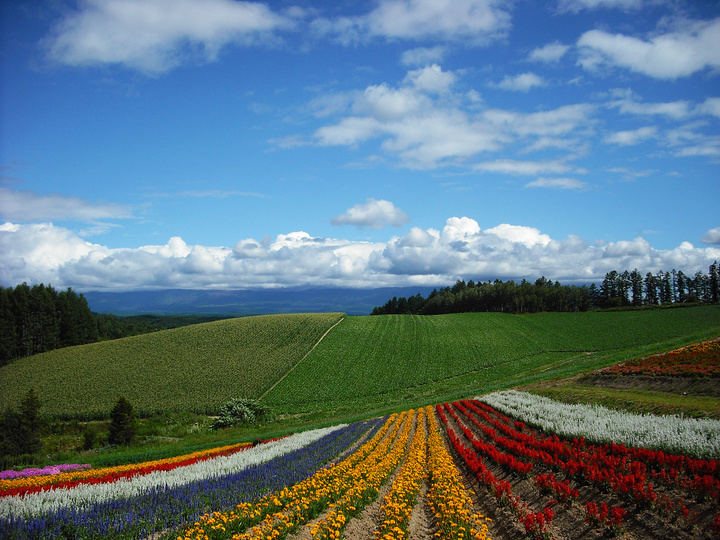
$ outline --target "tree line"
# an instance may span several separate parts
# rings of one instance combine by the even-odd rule
[[[660,271],[656,273],[648,272],[643,276],[639,270],[619,272],[614,270],[607,273],[599,287],[594,283],[587,285],[562,285],[542,277],[532,283],[523,279],[520,283],[500,280],[481,282],[459,280],[451,287],[435,289],[425,298],[420,294],[409,297],[394,297],[385,304],[374,308],[371,315],[394,314],[422,314],[426,315],[465,312],[484,312],[531,313],[547,311],[569,312],[596,309],[649,306],[666,304],[709,303],[720,303],[720,268],[716,260],[710,267],[707,275],[699,271],[693,276],[686,275],[681,271]]]

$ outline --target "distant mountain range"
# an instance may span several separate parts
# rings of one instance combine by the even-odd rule
[[[408,297],[420,294],[426,298],[434,287],[391,287],[372,289],[330,288],[297,288],[262,290],[183,290],[179,289],[148,291],[113,292],[91,291],[83,293],[92,311],[100,314],[131,315],[149,314],[166,315],[228,315],[243,316],[282,313],[344,312],[350,315],[369,315],[374,307],[383,305],[394,297]]]

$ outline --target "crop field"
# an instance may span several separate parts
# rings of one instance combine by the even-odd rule
[[[238,396],[257,398],[304,356],[330,327],[342,318],[342,314],[288,314],[231,319],[76,347],[61,349],[19,360],[0,369],[0,394],[7,400],[6,405],[16,406],[28,389],[33,388],[41,400],[44,414],[63,417],[90,418],[106,416],[120,395],[125,396],[140,414],[151,414],[158,411],[179,410],[213,414],[223,402]]]
[[[546,419],[564,429],[565,405],[525,393],[501,392],[470,400],[428,406],[362,422],[309,431],[256,446],[236,445],[156,463],[0,480],[0,538],[30,540],[68,538],[185,540],[318,539],[508,539],[526,537],[541,540],[595,538],[625,535],[636,540],[661,538],[708,539],[720,536],[720,446],[710,447],[698,458],[692,433],[697,427],[674,424],[674,453],[663,451],[649,433],[640,433],[629,415],[618,421],[618,413],[605,411],[607,428],[618,422],[627,426],[624,432],[638,443],[633,446],[602,440],[609,435],[598,425],[583,432],[582,422],[575,427],[579,430],[572,439],[524,421],[534,414],[535,400],[542,400]],[[716,441],[720,436],[720,421],[709,421],[697,431],[709,429]],[[500,409],[512,409],[516,415],[504,414]]]
[[[393,315],[369,317],[348,317],[330,333],[304,361],[262,400],[265,404],[284,412],[347,410],[380,408],[391,404],[401,408],[404,402],[414,406],[432,399],[452,399],[474,393],[486,392],[555,376],[603,367],[626,359],[666,350],[720,333],[720,308],[710,306],[697,309],[626,312],[548,313],[521,316],[493,313],[473,313],[430,316]]]

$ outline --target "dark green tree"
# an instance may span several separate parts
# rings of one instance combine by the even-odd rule
[[[636,267],[630,274],[630,278],[632,295],[632,306],[638,306],[642,305],[643,301],[643,279],[641,274]]]
[[[710,300],[715,303],[720,302],[720,267],[717,261],[713,261],[715,262],[709,267],[709,292]]]
[[[134,440],[136,433],[136,416],[133,407],[127,399],[121,396],[116,403],[111,412],[111,420],[108,439],[109,444],[124,445],[130,444]]]

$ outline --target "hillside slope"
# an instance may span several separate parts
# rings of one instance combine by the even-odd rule
[[[393,315],[367,317],[349,317],[342,321],[292,373],[263,398],[263,402],[279,411],[293,414],[336,411],[342,413],[414,406],[478,394],[525,383],[602,367],[628,358],[667,350],[712,336],[720,336],[720,305],[693,308],[643,311],[567,313],[544,313],[518,316],[498,313],[473,313],[430,316]]]
[[[233,397],[257,398],[304,356],[328,329],[344,315],[338,313],[273,315],[231,319],[76,347],[61,349],[19,360],[0,369],[0,395],[7,397],[6,404],[16,406],[29,388],[34,388],[43,405],[42,413],[65,417],[89,418],[107,415],[119,396],[124,395],[140,414],[172,410],[188,410],[203,413],[215,413],[220,404]]]

